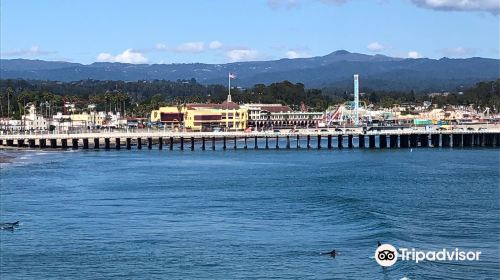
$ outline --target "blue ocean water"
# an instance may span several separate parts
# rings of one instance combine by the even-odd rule
[[[214,151],[145,150],[119,151],[17,152],[14,163],[2,165],[0,184],[1,222],[20,220],[22,225],[15,231],[0,231],[0,279],[403,279],[498,279],[500,275],[500,153],[493,149],[457,149],[341,150],[221,150]],[[372,259],[378,241],[396,246],[429,250],[446,248],[482,251],[480,261],[458,262],[399,262],[384,270]],[[333,249],[341,253],[335,259],[318,254]]]

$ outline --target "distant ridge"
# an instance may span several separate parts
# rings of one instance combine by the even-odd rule
[[[338,50],[327,55],[308,58],[286,59],[267,61],[241,62],[222,64],[191,63],[187,64],[133,64],[98,62],[87,65],[77,63],[20,59],[0,59],[0,79],[16,78],[40,80],[73,81],[88,79],[103,80],[120,80],[129,81],[162,79],[167,80],[189,79],[193,78],[202,84],[226,83],[228,72],[235,72],[239,76],[234,85],[248,87],[260,83],[268,84],[285,80],[302,83],[309,87],[329,87],[350,89],[352,81],[352,74],[360,73],[362,87],[380,90],[453,90],[462,86],[466,87],[483,80],[492,80],[500,77],[500,59],[481,58],[451,59],[447,58],[435,59],[405,59],[379,55],[370,55]]]

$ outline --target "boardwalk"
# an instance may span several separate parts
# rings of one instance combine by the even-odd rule
[[[269,148],[270,139],[276,143],[276,148],[280,148],[280,144],[287,148],[291,148],[293,143],[296,148],[302,148],[300,143],[305,141],[305,148],[311,148],[314,142],[316,148],[333,148],[335,142],[338,148],[348,147],[371,148],[442,147],[464,147],[483,146],[496,147],[500,146],[500,129],[470,130],[436,131],[416,130],[389,130],[364,132],[359,129],[345,132],[337,131],[322,131],[304,130],[297,132],[168,132],[161,131],[141,132],[109,132],[62,134],[24,134],[0,135],[0,146],[39,148],[101,149],[121,149],[122,145],[125,149],[131,149],[133,145],[140,149],[145,145],[150,149],[157,145],[160,150],[165,145],[172,149],[175,143],[183,150],[185,143],[189,143],[191,151],[195,149],[195,142],[200,142],[201,149],[205,149],[208,143],[214,150],[217,143],[222,145],[222,149],[226,149],[230,141],[234,142],[233,148],[238,148],[236,143],[237,139],[245,141],[243,148],[248,148],[247,141],[253,142],[253,148],[259,148],[259,144],[264,148]]]

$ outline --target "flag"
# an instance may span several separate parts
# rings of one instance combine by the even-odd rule
[[[233,73],[229,72],[229,78],[232,79],[236,79],[236,75]]]

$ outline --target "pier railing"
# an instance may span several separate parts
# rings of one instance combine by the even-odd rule
[[[500,147],[500,129],[496,128],[469,130],[443,130],[445,131],[414,129],[370,131],[364,131],[357,129],[348,131],[314,130],[268,132],[171,132],[167,131],[115,132],[105,132],[53,134],[18,134],[0,135],[0,146],[24,148],[43,148],[101,149],[119,149],[123,148],[130,149],[133,145],[142,150],[143,143],[149,150],[156,146],[161,150],[165,144],[171,151],[178,143],[180,150],[184,150],[184,144],[189,145],[191,150],[195,150],[195,142],[201,143],[201,149],[206,150],[206,142],[214,151],[217,142],[222,149],[227,149],[230,142],[234,150],[238,148],[238,140],[244,140],[243,150],[248,148],[247,142],[253,142],[253,149],[259,149],[259,145],[265,149],[269,149],[269,142],[273,141],[277,150],[283,144],[286,149],[290,149],[293,143],[297,149],[304,147],[309,149],[315,146],[319,149],[323,147],[330,149],[336,146],[340,149],[345,147],[374,148],[451,147]],[[322,147],[322,143],[327,145]]]
[[[270,131],[262,132],[187,132],[153,131],[147,132],[143,131],[139,132],[123,132],[125,131],[109,132],[67,133],[41,133],[7,134],[0,135],[0,140],[37,139],[72,139],[95,138],[167,138],[171,137],[178,138],[182,137],[187,138],[193,137],[197,139],[204,137],[209,138],[215,137],[220,138],[224,137],[231,138],[235,137],[239,138],[248,137],[267,137],[306,136],[340,136],[338,135],[347,136],[351,135],[356,136],[363,135],[367,136],[374,135],[417,135],[426,134],[430,135],[437,134],[443,134],[447,135],[456,134],[483,134],[500,133],[500,128],[494,128],[492,129],[468,130],[412,130],[408,129],[402,130],[360,131],[362,130],[346,131],[347,132],[338,131],[324,131],[304,130],[296,132],[285,131],[275,132]]]

